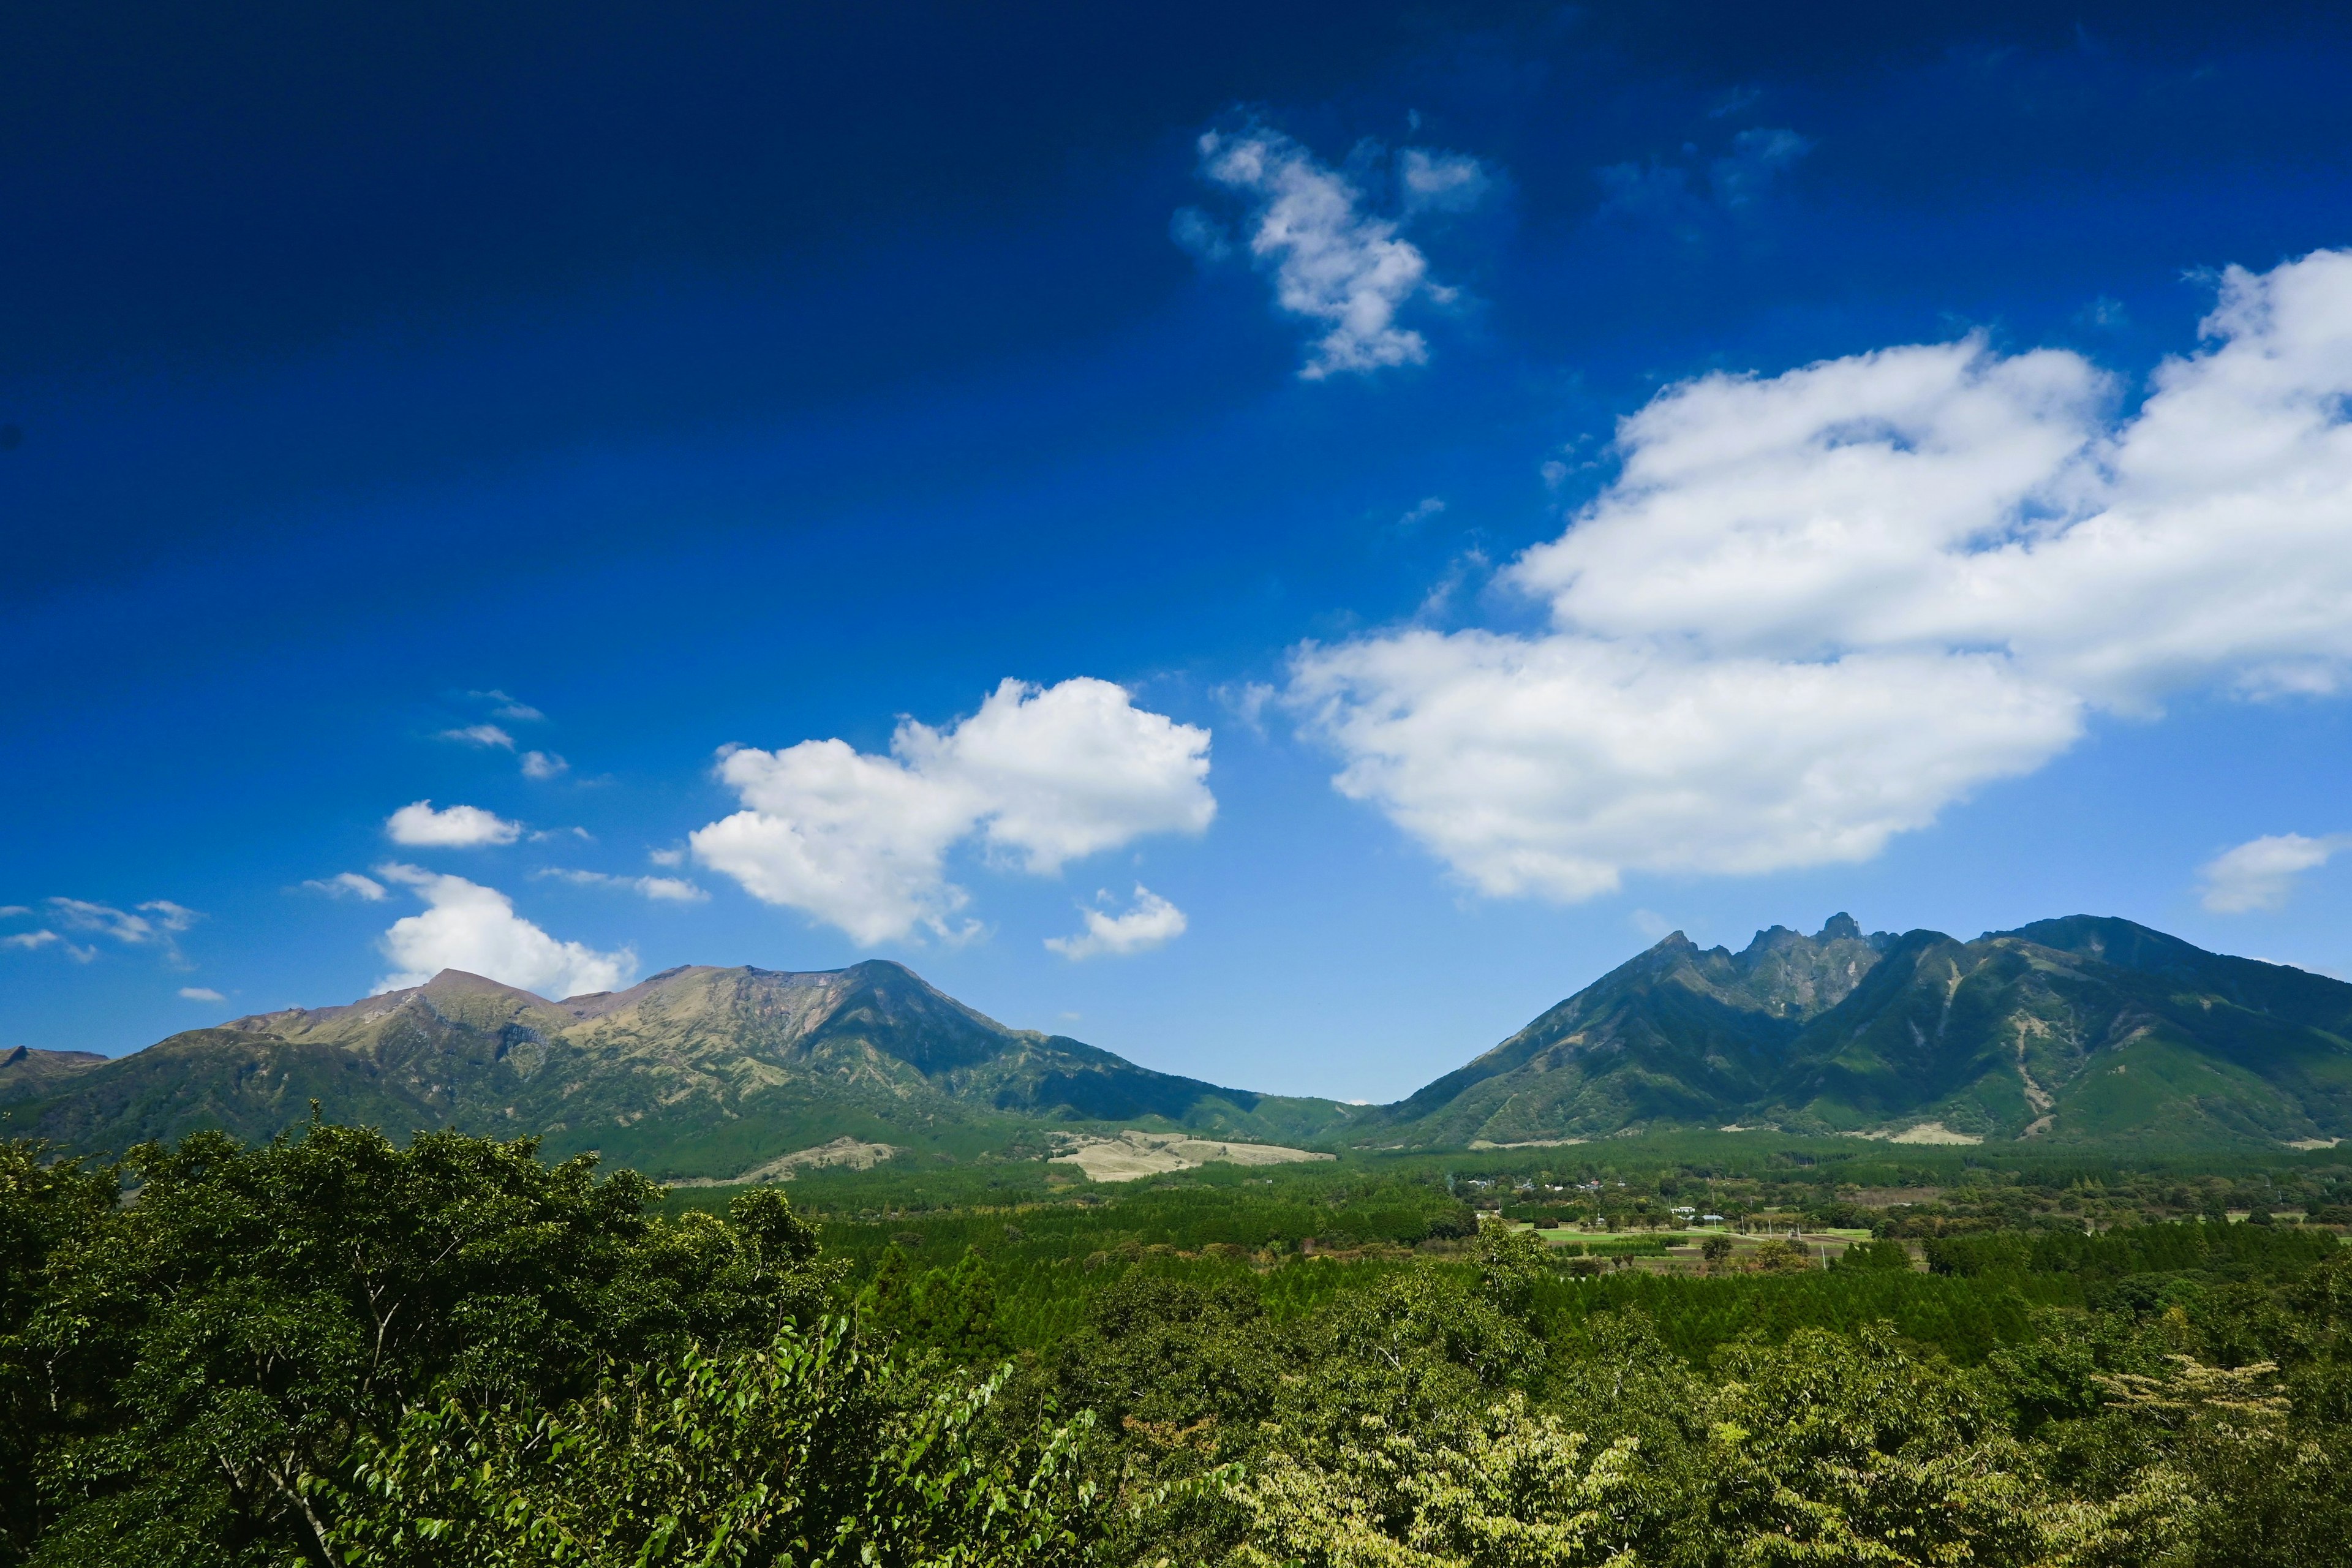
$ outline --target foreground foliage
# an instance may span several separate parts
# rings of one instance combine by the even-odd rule
[[[1890,1564],[2053,1568],[2339,1563],[2352,1531],[2352,1262],[2326,1232],[2214,1223],[1935,1237],[1922,1274],[1900,1241],[1859,1248],[1839,1266],[1687,1278],[1571,1269],[1527,1233],[1466,1224],[1443,1186],[1372,1194],[1379,1225],[1420,1227],[1423,1249],[1368,1243],[1340,1261],[1221,1241],[1143,1242],[1114,1214],[1079,1209],[1008,1294],[994,1258],[1018,1257],[1039,1216],[967,1214],[921,1268],[890,1239],[857,1280],[773,1188],[666,1217],[652,1184],[513,1144],[432,1133],[399,1148],[373,1132],[322,1125],[257,1149],[202,1136],[99,1172],[0,1147],[1,1564],[672,1565],[864,1564],[1476,1568]],[[1034,1335],[1010,1304],[1044,1298],[1061,1328]]]

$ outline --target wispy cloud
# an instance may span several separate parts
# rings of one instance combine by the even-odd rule
[[[496,725],[486,722],[441,731],[438,738],[488,749],[515,750],[516,743],[510,733]]]
[[[337,898],[355,898],[367,902],[383,901],[387,896],[386,890],[380,883],[362,874],[345,871],[328,879],[305,880],[301,885],[304,889]]]
[[[1401,158],[1402,215],[1390,218],[1372,210],[1365,192],[1349,177],[1318,161],[1307,148],[1277,132],[1254,124],[1235,132],[1211,132],[1199,140],[1202,179],[1250,203],[1243,223],[1248,254],[1273,275],[1277,305],[1286,312],[1325,326],[1299,374],[1309,381],[1423,363],[1429,354],[1423,335],[1397,322],[1400,310],[1418,296],[1442,304],[1454,298],[1454,290],[1430,279],[1426,257],[1400,232],[1404,220],[1415,213],[1464,210],[1483,197],[1490,179],[1475,159],[1409,148]],[[1171,230],[1177,241],[1205,259],[1217,260],[1233,249],[1223,230],[1203,214],[1185,208]]]
[[[493,716],[520,722],[537,722],[545,721],[545,713],[534,707],[521,701],[502,690],[491,689],[468,692],[468,696],[476,700],[498,704]]]
[[[2352,833],[2313,837],[2290,833],[2258,837],[2228,849],[2199,868],[2203,908],[2221,914],[2278,910],[2284,906],[2298,876],[2318,868],[2352,845]]]
[[[55,896],[46,901],[46,919],[58,929],[32,931],[0,940],[0,944],[21,949],[39,948],[61,940],[60,931],[97,937],[131,948],[150,948],[161,953],[172,967],[187,968],[176,939],[205,917],[197,911],[168,900],[148,900],[129,910],[94,901]],[[99,948],[66,942],[64,950],[78,962],[88,963],[97,958]],[[0,913],[24,914],[32,912],[23,906],[13,906]]]
[[[210,1003],[221,1003],[226,1000],[226,995],[219,991],[207,987],[190,986],[181,988],[178,994],[182,998]]]
[[[533,873],[537,878],[560,879],[578,886],[606,888],[630,891],[653,900],[673,902],[697,902],[708,900],[708,892],[687,879],[673,877],[644,876],[630,878],[582,869],[544,868]]]

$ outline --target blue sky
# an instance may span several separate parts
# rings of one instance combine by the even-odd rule
[[[341,1002],[447,961],[554,992],[700,962],[804,970],[889,955],[1008,1023],[1067,1032],[1156,1067],[1262,1089],[1391,1100],[1451,1068],[1670,928],[1737,946],[1767,923],[1980,931],[2076,910],[2126,915],[2216,948],[2352,973],[2352,728],[2341,691],[2352,652],[2352,26],[2327,8],[1813,7],[1682,6],[865,8],[820,26],[751,7],[439,7],[373,24],[270,6],[193,32],[158,8],[94,6],[41,22],[0,67],[0,1044],[118,1051],[249,1011]]]

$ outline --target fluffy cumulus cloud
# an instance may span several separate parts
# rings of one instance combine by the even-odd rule
[[[461,804],[436,811],[429,800],[419,800],[397,810],[385,821],[386,835],[395,843],[409,847],[464,847],[510,845],[521,835],[521,825],[500,818],[485,809]]]
[[[1428,345],[1421,333],[1398,323],[1400,310],[1418,295],[1444,303],[1454,292],[1430,279],[1425,254],[1400,233],[1401,222],[1372,211],[1360,186],[1290,139],[1259,126],[1234,132],[1209,132],[1199,142],[1203,179],[1248,201],[1246,249],[1271,274],[1281,310],[1325,327],[1300,374],[1310,380],[1425,362]],[[1404,213],[1464,210],[1480,201],[1490,181],[1475,159],[1407,149],[1399,163]],[[1180,245],[1213,260],[1230,249],[1222,231],[1202,215],[1187,208],[1171,230]]]
[[[1131,908],[1116,915],[1100,907],[1082,908],[1085,930],[1072,936],[1045,939],[1046,948],[1074,961],[1100,956],[1126,956],[1160,947],[1183,933],[1188,922],[1182,911],[1167,900],[1154,894],[1139,883],[1135,887]],[[1108,892],[1098,895],[1097,906],[1108,900]]]
[[[2284,906],[2297,876],[2325,865],[2331,858],[2352,846],[2352,835],[2335,835],[2315,837],[2293,833],[2261,837],[2229,849],[2200,867],[2201,901],[2207,910],[2223,914],[2278,910]]]
[[[1537,633],[1401,631],[1297,653],[1286,695],[1344,762],[1337,786],[1380,807],[1483,891],[1580,899],[1616,888],[1626,870],[1747,872],[1863,859],[1987,783],[2031,772],[2070,746],[2096,710],[2152,718],[2170,692],[2219,685],[2256,698],[2336,692],[2352,668],[2352,253],[2322,252],[2264,274],[2229,271],[2199,352],[2163,364],[2137,408],[2117,413],[2123,388],[2072,353],[1998,353],[1980,341],[1884,349],[1766,378],[1715,374],[1668,390],[1620,427],[1621,473],[1559,539],[1527,552],[1503,577],[1548,608],[1549,626]]]
[[[1037,875],[1055,875],[1066,862],[1159,832],[1203,832],[1216,808],[1206,784],[1210,732],[1135,707],[1124,688],[1084,677],[1042,689],[1007,679],[970,718],[944,730],[902,721],[887,755],[863,754],[840,740],[808,741],[776,752],[735,747],[722,752],[718,772],[745,808],[689,836],[694,856],[764,901],[803,910],[867,945],[927,930],[951,938],[970,930],[952,921],[968,895],[946,878],[945,857],[960,842],[976,842],[992,861]]]
[[[620,989],[635,974],[636,958],[633,951],[599,952],[576,942],[561,941],[516,913],[511,900],[501,891],[459,878],[396,863],[376,868],[380,878],[412,889],[428,906],[423,912],[400,919],[383,934],[382,950],[396,969],[377,983],[378,993],[422,984],[444,969],[458,969],[553,998]]]
[[[568,770],[570,765],[566,760],[559,754],[535,750],[523,752],[520,761],[520,770],[526,777],[538,781],[553,780]]]

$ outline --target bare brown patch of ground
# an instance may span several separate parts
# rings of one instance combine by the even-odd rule
[[[869,1169],[904,1151],[886,1143],[867,1143],[845,1135],[822,1145],[784,1154],[731,1178],[694,1178],[671,1180],[665,1184],[684,1189],[743,1184],[761,1184],[789,1180],[802,1170],[842,1166],[860,1171]]]
[[[1052,1156],[1053,1163],[1075,1164],[1091,1180],[1098,1182],[1128,1181],[1191,1169],[1211,1163],[1261,1165],[1333,1160],[1334,1154],[1279,1146],[1199,1139],[1184,1134],[1168,1134],[1129,1129],[1116,1137],[1079,1139],[1069,1151]]]

